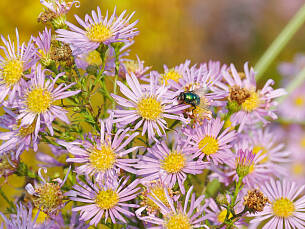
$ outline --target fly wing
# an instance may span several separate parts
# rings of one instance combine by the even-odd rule
[[[199,107],[203,109],[207,110],[210,104],[209,105],[208,101],[205,96],[206,96],[207,92],[208,92],[208,88],[204,87],[200,87],[202,88],[195,89],[194,92],[195,93],[200,97],[200,102]]]

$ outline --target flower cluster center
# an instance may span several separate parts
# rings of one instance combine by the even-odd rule
[[[190,221],[190,219],[185,215],[181,213],[177,214],[176,214],[170,217],[166,224],[166,229],[191,229],[192,227]]]
[[[110,38],[112,37],[112,31],[106,26],[101,23],[93,25],[91,27],[87,29],[87,36],[89,39],[90,40],[96,42],[104,42]]]
[[[142,99],[138,102],[137,107],[138,114],[142,117],[147,120],[151,120],[155,121],[156,120],[161,116],[162,112],[162,106],[161,104],[156,98],[152,97],[148,97]]]
[[[216,153],[218,151],[219,147],[218,140],[213,137],[209,136],[205,136],[198,144],[198,148],[201,149],[202,152],[207,155],[211,155]]]
[[[110,146],[103,144],[99,149],[96,147],[93,148],[89,156],[89,160],[90,162],[93,166],[95,168],[99,171],[105,172],[106,170],[111,169],[113,168],[116,161],[116,155],[112,148]]]
[[[162,186],[155,186],[146,194],[145,195],[145,202],[148,207],[152,210],[155,211],[160,209],[158,205],[152,200],[148,197],[147,197],[148,195],[154,198],[156,198],[156,197],[164,204],[169,207],[169,203],[168,203],[164,189],[164,187]]]
[[[287,198],[281,197],[273,202],[272,207],[273,212],[275,216],[286,218],[290,217],[294,212],[295,211],[295,207],[292,201],[291,201]]]
[[[106,209],[104,210],[110,209],[116,205],[118,203],[119,199],[119,195],[114,191],[110,189],[106,190],[101,190],[97,195],[95,201],[98,207],[102,208],[100,209]]]
[[[22,61],[17,59],[13,59],[8,61],[7,62],[4,66],[2,70],[2,76],[4,80],[5,83],[9,86],[11,86],[17,83],[21,79],[23,72],[23,63]]]
[[[168,80],[172,80],[176,82],[178,82],[181,77],[182,79],[182,75],[178,73],[178,72],[174,70],[171,70],[169,71],[165,74],[163,75],[162,79],[162,83],[163,83],[167,86],[169,82],[168,81]]]
[[[186,162],[185,156],[180,152],[174,151],[172,151],[163,159],[161,163],[164,170],[170,173],[177,173],[181,171],[185,166]]]
[[[35,189],[36,196],[33,196],[33,200],[35,207],[40,208],[43,212],[48,213],[46,214],[51,213],[63,204],[63,195],[58,184],[50,183],[45,183],[45,184]]]
[[[26,104],[28,108],[31,112],[39,114],[40,113],[46,112],[50,107],[53,101],[52,94],[46,89],[45,89],[37,87],[27,93],[26,98]]]
[[[246,99],[250,97],[250,93],[247,89],[243,88],[241,88],[238,86],[234,86],[230,88],[229,93],[229,99],[238,103],[238,105],[239,105],[243,104],[246,100]]]
[[[260,104],[260,101],[258,93],[254,92],[250,92],[250,97],[245,100],[242,104],[243,111],[244,110],[248,112],[251,112],[258,108]]]
[[[304,106],[305,104],[305,100],[303,96],[297,96],[294,100],[294,102],[295,106],[300,108]]]

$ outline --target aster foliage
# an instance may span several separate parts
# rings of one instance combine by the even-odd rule
[[[130,55],[130,48],[139,32],[136,27],[138,21],[133,19],[134,13],[121,12],[105,13],[99,7],[83,17],[75,16],[80,28],[65,19],[72,6],[80,7],[79,1],[49,0],[40,0],[45,10],[39,15],[38,22],[46,24],[45,29],[23,44],[19,40],[19,33],[16,29],[16,42],[10,37],[1,36],[3,53],[0,57],[0,103],[3,110],[0,120],[0,126],[4,131],[0,133],[0,177],[4,179],[1,185],[11,184],[10,176],[14,174],[24,179],[21,195],[11,200],[0,187],[0,193],[7,203],[7,211],[0,214],[5,228],[73,228],[84,229],[89,227],[182,229],[201,228],[235,228],[243,226],[269,228],[305,228],[304,166],[305,158],[305,133],[301,126],[290,126],[291,135],[283,141],[283,128],[273,125],[277,117],[278,98],[286,94],[284,88],[274,89],[272,79],[267,80],[265,84],[257,84],[255,71],[247,62],[239,72],[233,64],[228,65],[213,61],[193,65],[189,59],[174,67],[165,66],[160,72],[151,69],[137,56]],[[305,113],[301,108],[305,104],[301,88],[295,91],[279,108],[284,118],[302,120]],[[286,65],[284,73],[294,70],[293,64]],[[29,153],[34,153],[36,158],[29,164]],[[293,182],[287,181],[290,177],[296,178]],[[286,111],[295,108],[297,112]]]

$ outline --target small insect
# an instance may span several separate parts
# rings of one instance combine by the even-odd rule
[[[194,121],[194,124],[198,123],[200,124],[205,119],[210,119],[212,114],[212,113],[208,108],[210,104],[207,98],[205,97],[207,90],[203,88],[200,88],[195,90],[182,92],[177,96],[177,100],[181,103],[188,104],[193,106],[185,111],[185,115],[190,118]]]

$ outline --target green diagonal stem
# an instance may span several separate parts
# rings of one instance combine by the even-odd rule
[[[266,51],[261,58],[260,58],[255,66],[255,71],[257,72],[256,79],[259,80],[265,72],[270,65],[286,45],[287,44],[302,25],[305,21],[305,3],[290,21]]]

